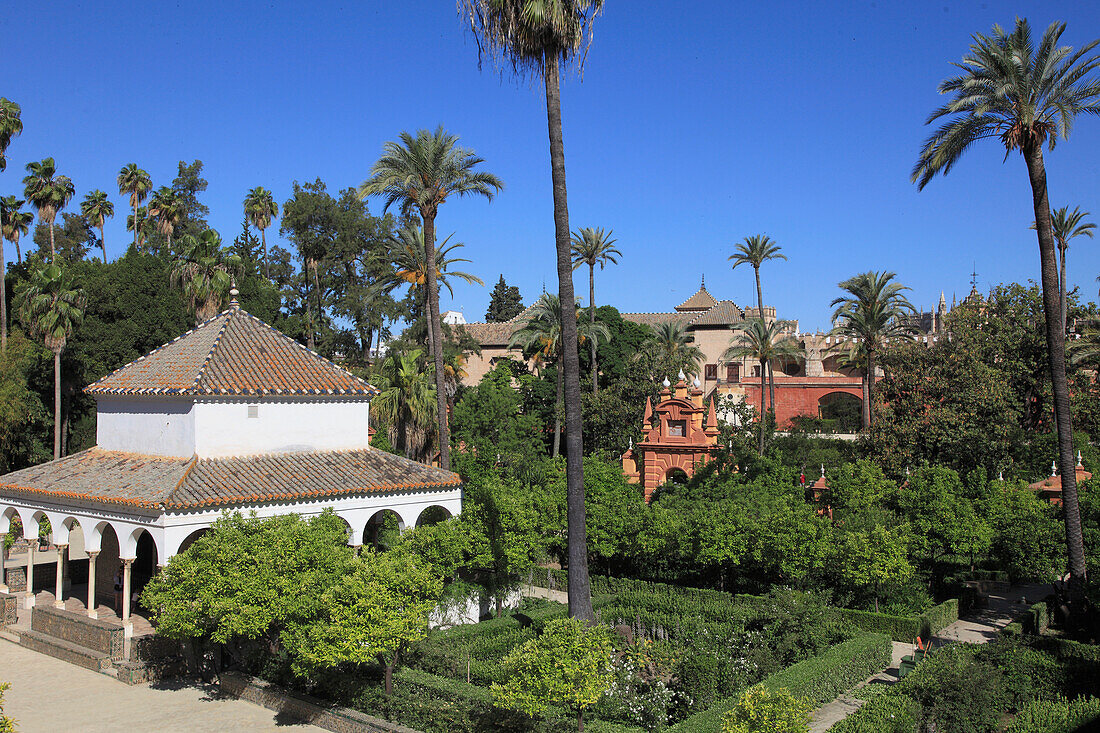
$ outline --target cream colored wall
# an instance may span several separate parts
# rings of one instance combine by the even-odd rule
[[[495,346],[489,347],[482,347],[481,354],[470,354],[465,365],[467,376],[463,379],[463,383],[469,386],[477,385],[489,371],[493,369],[492,359],[511,358],[519,362],[523,361],[522,351],[518,348],[512,349]],[[534,365],[532,361],[527,361],[528,369],[533,369]]]

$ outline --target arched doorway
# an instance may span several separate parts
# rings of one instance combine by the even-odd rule
[[[380,550],[386,550],[394,545],[404,528],[404,524],[400,517],[394,510],[384,509],[374,514],[366,524],[363,536],[363,544],[368,545]]]
[[[175,554],[179,554],[187,550],[197,540],[209,532],[209,528],[205,527],[193,532],[186,537],[180,544]]]
[[[158,554],[154,540],[147,531],[142,530],[137,539],[136,548],[136,556],[131,569],[131,610],[139,609],[140,605],[137,601],[141,592],[158,570]]]
[[[826,421],[835,432],[844,433],[854,433],[860,431],[862,424],[862,400],[857,397],[846,392],[833,392],[822,396],[819,400],[819,413],[821,418]]]
[[[682,468],[673,467],[666,472],[664,484],[684,485],[688,483],[689,478],[686,472]]]
[[[121,578],[120,547],[117,535],[110,524],[104,523],[99,529],[101,537],[100,542],[100,551],[96,564],[95,593],[97,605],[106,605],[121,614],[121,605],[116,603],[115,583],[116,577]]]
[[[415,527],[428,526],[440,523],[452,517],[451,513],[445,508],[441,506],[430,506],[423,510],[416,521]]]

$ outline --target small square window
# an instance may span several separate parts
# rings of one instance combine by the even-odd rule
[[[709,381],[716,381],[718,373],[718,364],[705,364],[705,379]]]
[[[258,418],[258,405],[252,404],[247,406],[247,418]]]
[[[685,435],[686,421],[669,421],[668,426],[668,435],[671,437],[682,437]]]

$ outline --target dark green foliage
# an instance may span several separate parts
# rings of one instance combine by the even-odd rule
[[[1042,700],[1033,701],[1023,708],[1010,726],[1006,729],[1006,733],[1084,733],[1100,726],[1100,699],[1094,697],[1071,700],[1061,699],[1052,701]]]
[[[888,666],[892,656],[892,644],[890,638],[881,634],[865,634],[829,648],[821,654],[793,665],[768,677],[763,684],[774,690],[785,688],[798,697],[806,697],[819,705],[825,703]]]
[[[60,225],[54,224],[54,237],[58,264],[70,265],[83,259],[93,247],[98,246],[98,240],[94,230],[80,214],[61,212],[62,221]],[[44,259],[49,259],[50,245],[49,224],[38,224],[34,229],[33,240],[38,247],[37,254]],[[36,253],[28,251],[27,258]]]
[[[515,463],[536,460],[544,451],[539,433],[541,426],[537,418],[523,411],[522,396],[511,386],[514,373],[511,360],[501,360],[476,386],[466,389],[455,405],[451,420],[452,436],[457,445],[466,445],[465,451],[495,460],[498,454],[502,462]]]
[[[485,317],[486,322],[501,322],[508,321],[523,312],[524,308],[520,292],[517,286],[507,286],[502,274],[490,294],[490,301]]]

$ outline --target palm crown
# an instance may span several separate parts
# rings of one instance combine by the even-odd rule
[[[278,214],[278,205],[270,191],[262,187],[255,187],[249,191],[244,201],[244,212],[250,224],[261,231],[265,278],[270,279],[270,273],[266,242],[266,230]]]
[[[426,285],[427,271],[424,238],[422,227],[411,225],[401,228],[391,240],[389,256],[395,267],[393,278],[394,282],[408,284],[413,289],[421,289]],[[466,245],[459,242],[448,244],[453,234],[437,245],[435,252],[435,277],[439,285],[445,287],[454,295],[448,278],[457,278],[471,284],[485,285],[480,278],[467,272],[450,270],[452,265],[470,261],[469,259],[449,256],[451,252]]]
[[[1055,240],[1060,250],[1065,251],[1068,247],[1069,241],[1078,236],[1087,236],[1091,238],[1096,227],[1096,223],[1083,221],[1085,217],[1089,216],[1090,212],[1081,210],[1076,206],[1071,213],[1066,206],[1052,211],[1052,229]],[[1034,222],[1031,228],[1035,228]]]
[[[429,373],[421,368],[422,351],[414,350],[403,354],[391,354],[381,362],[375,383],[380,392],[372,401],[372,412],[386,428],[392,446],[403,451],[408,458],[417,459],[423,455],[433,436],[432,426],[436,419],[436,392]]]
[[[745,358],[751,358],[765,363],[777,359],[799,359],[803,355],[797,339],[787,333],[788,322],[777,320],[768,322],[761,318],[752,318],[733,325],[734,334],[731,340],[731,344],[723,353],[721,359],[725,361],[733,361]]]
[[[547,55],[568,61],[579,53],[587,41],[591,41],[594,18],[602,11],[603,0],[460,0],[460,5],[469,21],[479,45],[479,51],[487,50],[508,59],[517,74],[531,69],[541,74]]]
[[[903,316],[916,310],[902,293],[910,288],[891,281],[897,273],[884,271],[862,273],[842,282],[838,286],[848,294],[838,297],[831,302],[830,306],[835,308],[833,316],[834,326],[832,333],[858,339],[872,350],[880,349],[885,339],[912,335],[912,326]]]
[[[222,300],[230,288],[232,280],[232,273],[239,269],[241,261],[238,255],[229,255],[221,246],[221,240],[216,231],[207,229],[198,236],[186,235],[181,240],[180,255],[173,261],[170,275],[171,283],[182,288],[196,316],[196,323],[200,323],[214,316],[220,309]]]
[[[690,375],[697,375],[704,355],[700,348],[692,343],[693,337],[682,322],[665,321],[652,327],[641,353],[647,353],[653,360],[658,372],[667,376],[682,371]]]
[[[139,216],[138,207],[145,199],[152,187],[152,183],[149,174],[134,163],[130,163],[122,168],[117,177],[117,183],[120,194],[128,194],[130,205],[133,211],[132,219],[142,220],[144,216]],[[139,226],[127,226],[128,230],[134,231],[134,247],[139,248],[144,242],[144,233]]]
[[[20,318],[29,331],[42,339],[47,348],[58,354],[63,350],[74,329],[82,322],[85,297],[82,289],[75,287],[70,277],[55,264],[48,264],[36,270],[20,295],[19,302]]]
[[[564,344],[562,338],[562,307],[557,295],[544,293],[532,306],[525,326],[514,333],[510,341],[510,346],[518,345],[535,352],[539,360],[543,362],[555,361],[560,358]],[[582,342],[593,339],[598,342],[610,339],[610,333],[605,325],[599,322],[594,324],[578,321],[578,339]],[[580,306],[574,304],[575,310]]]
[[[28,211],[21,211],[21,207],[25,202],[13,196],[8,196],[0,199],[0,232],[4,239],[15,244],[17,251],[17,258],[21,263],[21,255],[19,249],[20,238],[28,232],[33,219],[33,214]]]
[[[149,204],[147,214],[148,218],[156,224],[158,230],[166,236],[169,252],[171,249],[172,235],[182,219],[182,206],[177,193],[167,186],[161,186],[153,195]]]
[[[107,194],[99,190],[95,190],[87,194],[81,205],[81,213],[90,225],[100,229],[100,237],[104,263],[107,259],[104,231],[106,219],[114,215],[114,208],[113,203],[109,201]]]
[[[26,199],[37,209],[40,221],[49,225],[50,231],[51,257],[55,256],[53,223],[57,213],[67,205],[74,195],[75,191],[72,181],[66,176],[57,174],[54,158],[46,158],[41,161],[27,164],[28,175],[23,179]]]
[[[592,228],[587,227],[576,230],[572,236],[571,250],[574,270],[586,264],[592,267],[599,265],[602,270],[607,262],[617,264],[617,258],[622,256],[621,252],[613,246],[617,240],[611,238],[612,231],[604,232],[603,228]]]
[[[20,135],[23,128],[20,105],[4,97],[0,97],[0,171],[6,170],[7,161],[6,151],[12,137]]]

